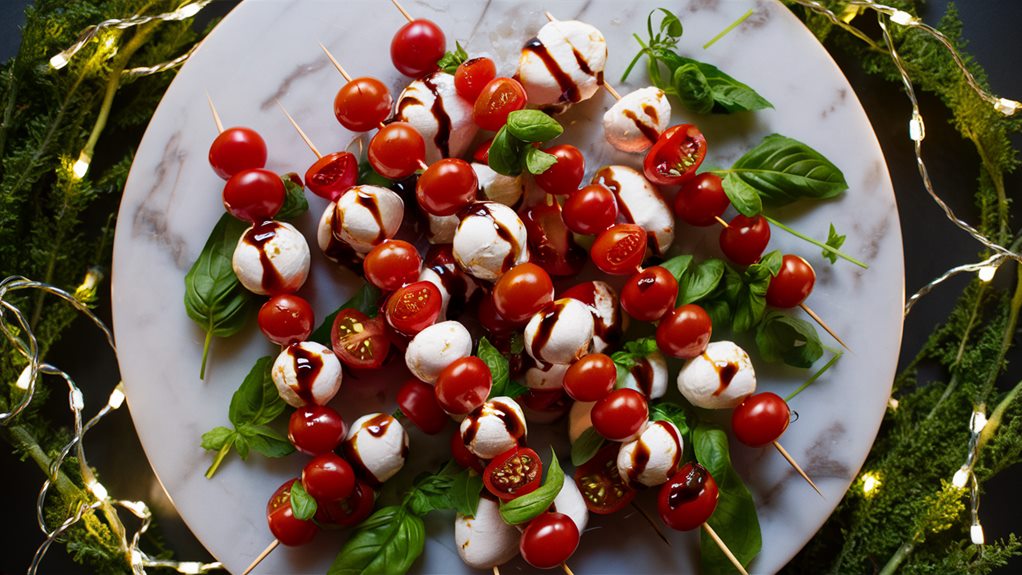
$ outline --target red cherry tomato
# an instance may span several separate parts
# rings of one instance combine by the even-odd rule
[[[434,385],[435,397],[442,409],[453,415],[467,415],[485,403],[492,387],[492,375],[490,369],[480,358],[473,356],[467,356],[454,361],[441,371]]]
[[[810,294],[814,286],[816,277],[815,272],[810,264],[802,258],[795,255],[787,254],[783,256],[781,267],[776,276],[771,279],[766,295],[766,301],[770,306],[782,308],[791,308],[800,305]]]
[[[284,346],[306,340],[314,328],[314,313],[312,307],[305,299],[293,294],[280,294],[272,297],[265,303],[261,307],[258,314],[258,323],[261,330],[271,342]]]
[[[503,335],[508,334],[521,327],[521,326],[506,319],[500,314],[495,305],[492,292],[483,296],[479,303],[478,314],[478,318],[481,324],[490,334],[497,335]]]
[[[338,455],[331,452],[319,455],[312,459],[303,469],[301,479],[304,489],[319,502],[330,502],[349,498],[354,492],[356,481],[355,472],[349,463]]]
[[[493,142],[493,138],[489,138],[478,146],[473,154],[473,161],[479,163],[488,165],[489,150]]]
[[[593,184],[571,193],[565,202],[562,208],[564,224],[573,232],[585,235],[595,235],[614,225],[618,214],[617,202],[613,192],[603,185]]]
[[[414,335],[433,324],[438,317],[442,306],[442,296],[436,285],[428,281],[419,281],[400,288],[389,297],[386,304],[385,313],[388,324],[400,333],[407,335]]]
[[[530,389],[516,399],[525,410],[527,415],[527,419],[535,418],[537,422],[551,422],[567,412],[571,406],[572,400],[560,387],[551,389]]]
[[[497,131],[506,124],[508,116],[511,112],[523,109],[527,102],[527,95],[525,90],[518,81],[505,77],[500,77],[492,80],[485,85],[475,102],[473,113],[473,119],[478,126],[486,130]]]
[[[402,26],[394,36],[391,45],[391,58],[396,69],[406,76],[417,78],[438,69],[437,63],[444,55],[446,48],[446,38],[439,26],[429,20],[423,19],[416,19]]]
[[[648,404],[643,394],[632,389],[624,388],[615,390],[596,402],[590,414],[593,426],[600,435],[612,441],[624,441],[633,437],[639,433],[648,420]]]
[[[631,316],[640,321],[655,322],[674,307],[679,289],[677,279],[666,269],[660,266],[652,266],[630,277],[623,287],[621,293],[621,306]]]
[[[223,131],[216,137],[211,145],[208,156],[210,164],[216,174],[227,181],[235,174],[244,170],[264,168],[267,157],[267,150],[265,142],[258,133],[251,129],[243,127],[232,127]]]
[[[449,442],[452,457],[457,464],[464,468],[472,469],[482,474],[485,469],[487,463],[469,451],[466,447],[459,431],[456,430],[452,435]]]
[[[334,112],[337,119],[345,128],[357,132],[365,132],[377,128],[392,112],[393,100],[388,88],[376,78],[366,77],[361,77],[353,79],[340,88],[335,97],[334,104]]]
[[[402,413],[423,432],[434,436],[445,428],[449,418],[437,400],[435,394],[433,386],[420,381],[416,378],[411,378],[402,385],[397,395],[397,403]]]
[[[355,309],[348,308],[340,311],[337,315],[332,326],[331,335],[332,349],[345,366],[356,368],[374,369],[381,366],[386,358],[390,348],[390,340],[386,332],[384,322],[380,317],[370,318]]]
[[[723,189],[721,179],[714,174],[708,172],[696,175],[682,184],[675,198],[673,207],[676,216],[683,221],[691,225],[703,227],[717,224],[716,218],[721,216],[730,205],[730,201]]]
[[[416,198],[419,205],[425,212],[435,216],[452,216],[468,205],[475,201],[479,186],[476,173],[469,163],[457,158],[444,158],[430,165],[419,178],[416,187]]]
[[[761,214],[750,218],[743,215],[737,215],[726,228],[721,229],[719,240],[720,248],[731,261],[740,265],[750,265],[756,263],[763,253],[770,239],[770,227],[766,219]]]
[[[396,122],[386,125],[375,134],[370,142],[367,155],[369,163],[376,172],[387,179],[396,180],[401,180],[410,176],[420,168],[420,163],[425,161],[425,142],[417,130],[409,124],[402,122]]]
[[[760,447],[771,443],[779,438],[785,431],[790,421],[790,409],[784,399],[770,391],[748,396],[732,413],[732,428],[737,439],[742,442],[753,447]]]
[[[706,140],[698,128],[688,123],[668,128],[646,154],[643,166],[646,177],[653,183],[663,185],[676,185],[682,183],[693,175],[701,164],[705,156],[707,148]]]
[[[318,159],[307,171],[305,175],[305,184],[311,192],[330,201],[334,201],[358,182],[358,162],[355,156],[348,152],[338,152],[326,155]]]
[[[591,259],[598,269],[612,275],[624,275],[632,273],[640,266],[644,258],[647,245],[647,233],[642,227],[635,224],[618,224],[599,233],[590,251]]]
[[[574,479],[590,512],[603,515],[614,513],[628,505],[635,497],[636,491],[620,476],[616,461],[621,444],[609,443],[603,447],[587,462],[574,471]]]
[[[318,503],[317,511],[314,520],[320,524],[342,527],[347,527],[359,524],[371,514],[375,504],[375,492],[373,488],[361,480],[357,480],[353,494],[347,499],[332,502]]]
[[[496,65],[490,58],[478,57],[466,61],[459,65],[455,73],[455,87],[459,95],[470,102],[475,102],[486,85],[496,77]]]
[[[574,276],[580,272],[585,263],[585,251],[575,242],[574,238],[563,222],[560,206],[555,202],[533,205],[520,215],[527,231],[527,237],[531,255],[531,261],[541,267],[553,276]]]
[[[534,491],[541,485],[542,463],[536,452],[529,448],[523,447],[514,447],[491,460],[483,472],[484,485],[491,494],[503,500],[510,500]]]
[[[671,356],[682,359],[691,359],[703,353],[708,345],[712,331],[712,322],[706,311],[701,307],[695,304],[687,304],[677,308],[665,315],[657,326],[656,335],[657,344],[661,351]]]
[[[577,147],[565,144],[551,147],[543,151],[555,157],[556,163],[540,174],[535,175],[535,181],[542,189],[551,194],[571,194],[578,190],[584,176],[585,163],[583,155]]]
[[[298,451],[310,455],[317,455],[329,452],[336,448],[345,435],[346,431],[346,426],[340,414],[328,406],[308,405],[296,409],[289,418],[288,435],[291,442]]]
[[[698,528],[708,520],[716,508],[718,497],[718,488],[713,478],[707,470],[697,463],[687,463],[660,488],[658,499],[658,509],[661,517],[665,524],[674,529],[684,531]]]
[[[493,289],[493,297],[496,308],[502,317],[511,322],[519,324],[524,324],[545,305],[553,300],[554,288],[549,275],[544,269],[534,263],[522,263],[507,272],[498,280]]]
[[[363,263],[364,274],[368,282],[384,291],[394,291],[407,284],[417,280],[421,271],[422,261],[417,251],[413,245],[403,240],[387,240],[372,249],[367,255]]]
[[[597,401],[605,397],[612,391],[617,378],[617,371],[614,361],[608,356],[602,353],[591,353],[581,358],[571,365],[565,373],[563,381],[563,387],[566,393],[573,399],[586,402]]]
[[[282,544],[289,546],[298,546],[307,543],[313,539],[318,530],[315,522],[296,519],[291,508],[290,497],[291,486],[298,480],[293,479],[286,482],[278,488],[268,502],[266,512],[269,529],[275,538]]]
[[[223,200],[226,210],[233,216],[246,222],[259,223],[273,218],[283,205],[286,192],[283,181],[279,175],[264,169],[251,169],[238,172],[229,179],[223,190]]]
[[[573,555],[579,543],[580,535],[577,526],[569,516],[558,512],[545,512],[529,522],[522,534],[520,541],[520,551],[524,560],[532,566],[541,569],[550,569],[562,565]]]

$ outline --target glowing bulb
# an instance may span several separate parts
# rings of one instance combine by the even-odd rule
[[[967,466],[963,466],[958,470],[956,471],[952,479],[952,484],[955,488],[960,489],[964,488],[968,480],[970,472],[969,468]]]
[[[922,141],[925,137],[925,128],[921,117],[917,114],[910,120],[909,127],[909,136],[912,141]]]
[[[899,401],[895,398],[890,398],[888,402],[888,407],[893,411],[897,410],[899,406]]]
[[[112,392],[109,397],[108,404],[110,408],[116,410],[123,404],[125,397],[123,390],[122,384],[118,384]]]
[[[142,555],[140,551],[132,547],[131,552],[131,564],[134,566],[143,566],[143,560]]]
[[[195,575],[201,573],[202,565],[197,562],[182,562],[178,564],[177,569],[180,573],[191,575]]]
[[[87,154],[83,151],[72,167],[72,173],[76,179],[81,179],[86,175],[89,169],[91,161],[91,156]]]
[[[991,281],[994,277],[997,270],[997,266],[984,266],[979,269],[977,274],[979,279],[983,282],[987,282]]]
[[[82,393],[79,389],[74,389],[71,394],[71,400],[72,408],[80,412],[84,407],[84,397]]]
[[[998,99],[994,106],[995,110],[1007,116],[1013,115],[1018,109],[1022,108],[1022,103],[1004,98],[1003,97]]]
[[[863,492],[865,496],[870,497],[874,495],[882,483],[878,474],[874,472],[868,472],[863,474],[862,478],[863,482]]]
[[[971,539],[973,544],[978,545],[985,545],[985,537],[984,532],[982,526],[978,523],[972,525],[970,529],[970,533]]]
[[[198,3],[192,3],[182,7],[175,12],[176,16],[180,19],[186,19],[196,15],[203,7]]]
[[[102,484],[94,480],[89,482],[87,486],[89,490],[97,499],[102,500],[106,500],[108,496],[108,491]]]
[[[908,13],[900,10],[896,10],[890,17],[891,21],[895,23],[903,26],[916,23],[918,21],[915,17]]]
[[[55,70],[59,70],[66,66],[68,62],[68,58],[62,52],[53,56],[49,61],[50,66]]]
[[[110,34],[112,35],[107,36],[105,40],[104,41],[104,47],[108,49],[114,46],[116,40],[115,39],[114,35]]]
[[[987,424],[987,419],[984,413],[976,411],[974,411],[970,419],[970,428],[973,433],[980,433]]]

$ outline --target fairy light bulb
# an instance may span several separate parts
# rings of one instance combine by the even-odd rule
[[[896,24],[904,26],[916,24],[918,19],[907,12],[900,10],[895,10],[893,14],[890,15],[890,20]]]
[[[997,270],[997,266],[984,266],[978,269],[977,274],[980,281],[985,282],[989,282],[993,279],[995,275]]]
[[[878,474],[874,472],[865,472],[862,477],[863,483],[862,487],[864,496],[871,497],[879,490],[882,482]]]
[[[26,366],[19,376],[16,382],[16,387],[21,390],[28,390],[31,382],[31,366]]]
[[[956,471],[952,479],[952,484],[955,488],[959,489],[963,489],[968,481],[970,472],[969,468],[964,465]]]
[[[970,531],[970,535],[972,543],[976,545],[985,545],[985,536],[984,531],[981,525],[977,522],[971,526]]]
[[[76,180],[77,179],[82,179],[87,173],[89,169],[91,161],[91,156],[84,151],[83,151],[75,162],[72,167],[72,172]]]
[[[970,419],[970,428],[973,434],[979,434],[985,427],[988,421],[984,413],[978,411],[974,411]]]
[[[1002,97],[995,102],[994,106],[995,110],[1004,115],[1011,116],[1022,107],[1022,103]]]
[[[177,570],[181,573],[191,575],[196,575],[202,572],[202,564],[197,562],[182,562],[178,564]]]
[[[115,388],[110,395],[108,402],[109,407],[114,410],[118,409],[123,403],[125,398],[125,394],[123,392],[123,384],[119,384]]]
[[[88,489],[97,499],[102,501],[107,499],[109,494],[106,488],[100,482],[93,480],[86,485]]]
[[[204,6],[208,2],[204,3],[197,2],[183,6],[174,12],[175,17],[178,19],[187,19],[196,15]]]
[[[921,116],[917,113],[914,113],[909,123],[909,136],[911,140],[917,142],[922,141],[925,137],[925,127]]]
[[[50,58],[49,63],[52,68],[56,70],[60,70],[66,66],[68,62],[68,57],[62,52],[57,54]]]

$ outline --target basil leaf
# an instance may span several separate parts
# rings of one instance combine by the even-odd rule
[[[468,54],[459,42],[456,41],[456,51],[448,51],[438,60],[437,64],[438,68],[449,74],[454,74],[460,65],[468,59]]]
[[[366,282],[353,297],[343,304],[335,311],[328,315],[309,337],[309,341],[313,341],[329,347],[331,346],[331,332],[334,321],[339,312],[345,309],[355,309],[371,318],[376,316],[379,310],[379,300],[381,296],[380,290]]]
[[[664,14],[664,17],[660,24],[660,32],[665,33],[672,38],[680,38],[683,33],[683,27],[679,18],[665,8],[659,8],[658,10]]]
[[[678,306],[686,304],[697,302],[707,297],[716,290],[724,275],[725,264],[722,260],[714,258],[703,261],[690,270],[680,281],[677,302]]]
[[[842,235],[838,233],[834,225],[831,223],[829,228],[828,237],[825,245],[838,251],[843,245],[846,239],[846,235]],[[822,252],[824,258],[830,261],[831,264],[836,264],[838,256],[835,252],[825,249]]]
[[[425,541],[425,527],[422,519],[399,506],[387,506],[376,511],[360,525],[342,547],[328,571],[328,575],[404,575],[423,552]]]
[[[583,431],[571,446],[571,457],[572,465],[577,468],[590,460],[599,450],[606,441],[592,426]]]
[[[522,170],[521,162],[524,143],[510,134],[505,124],[496,134],[491,144],[488,155],[488,166],[499,174],[510,176],[518,176]]]
[[[803,320],[775,311],[766,314],[756,330],[755,341],[763,359],[769,362],[783,362],[794,367],[809,368],[823,355],[823,349],[817,331],[813,325]]]
[[[737,160],[731,168],[723,171],[741,179],[745,183],[757,190],[764,203],[775,205],[784,205],[803,198],[820,200],[833,197],[845,191],[848,186],[841,171],[833,164],[818,152],[797,140],[773,133]]]
[[[242,234],[246,228],[246,224],[225,213],[214,227],[197,259],[185,276],[185,287],[184,304],[188,316],[202,327],[206,334],[199,377],[203,379],[212,337],[229,337],[242,329],[256,308],[257,298],[240,284],[232,268],[233,253]]]
[[[250,371],[232,397],[229,409],[229,419],[236,428],[241,428],[244,424],[259,425],[271,422],[281,414],[285,407],[285,403],[280,397],[272,380],[270,373],[274,358],[266,356],[258,359]]]
[[[501,501],[499,512],[504,521],[511,525],[518,525],[529,521],[546,511],[551,505],[563,486],[564,475],[557,458],[556,453],[551,450],[552,456],[543,485],[532,492],[521,496],[509,501]]]
[[[390,187],[393,182],[376,172],[368,161],[364,161],[359,164],[358,183],[364,185],[373,185],[381,187]]]
[[[750,493],[731,463],[727,435],[719,428],[702,424],[693,431],[694,454],[698,462],[708,470],[718,486],[719,496],[717,507],[708,522],[743,565],[747,566],[760,551],[762,544],[761,532],[754,502]],[[700,543],[700,572],[707,574],[732,574],[735,568],[711,538],[703,531]]]
[[[285,221],[292,221],[308,211],[309,206],[300,177],[294,173],[289,173],[282,176],[282,180],[285,186],[286,193],[283,205],[276,215],[274,219]]]
[[[764,278],[768,279],[777,275],[783,262],[783,254],[778,250],[773,250],[761,256],[758,262],[749,266],[746,271],[746,276],[750,278],[754,281],[759,280]]]
[[[310,520],[315,514],[317,510],[317,502],[304,488],[300,480],[294,482],[290,488],[290,502],[294,518],[304,521]]]
[[[509,134],[522,141],[530,143],[549,141],[563,134],[563,128],[559,122],[542,111],[530,109],[524,109],[511,112],[508,116],[506,126]]]
[[[773,107],[771,103],[760,95],[754,89],[732,77],[713,65],[682,56],[672,51],[663,51],[659,55],[664,63],[674,74],[678,68],[690,64],[696,66],[706,80],[713,97],[713,113],[731,113],[764,109]]]
[[[691,431],[688,425],[686,413],[682,407],[676,403],[665,401],[659,401],[649,405],[649,417],[651,421],[667,421],[675,425],[681,433],[683,437],[687,437]]]
[[[504,396],[509,389],[511,384],[509,362],[505,356],[491,344],[485,336],[479,339],[476,354],[487,366],[490,370],[492,382],[489,398]]]
[[[236,432],[226,427],[218,426],[207,432],[201,436],[201,447],[206,450],[218,450],[224,447],[230,440],[231,442]]]
[[[714,106],[714,100],[712,91],[706,77],[695,63],[687,63],[675,69],[672,78],[672,83],[678,97],[684,107],[697,114],[706,114],[711,112]]]
[[[699,303],[711,318],[712,325],[716,325],[721,326],[731,324],[731,305],[726,300],[706,300]]]
[[[464,469],[454,477],[450,487],[450,506],[458,513],[465,516],[474,517],[477,511],[480,498],[480,494],[483,487],[483,481],[480,475],[469,469]]]
[[[722,186],[725,193],[730,200],[732,204],[739,213],[748,217],[752,217],[762,212],[762,200],[757,190],[733,173],[728,173],[722,180]]]
[[[676,256],[658,265],[668,270],[679,282],[680,282],[693,259],[692,255],[682,255]]]
[[[238,430],[239,434],[245,439],[252,450],[266,457],[273,458],[283,457],[295,452],[295,448],[288,438],[282,434],[264,425],[243,425]]]
[[[531,174],[536,175],[542,174],[556,164],[557,160],[555,156],[532,146],[526,146],[524,153],[524,161],[527,169]]]
[[[769,279],[763,279],[744,284],[741,289],[733,311],[734,315],[732,319],[732,329],[736,334],[747,331],[756,325],[763,317],[766,307],[765,295],[769,284]]]
[[[659,348],[654,337],[645,337],[634,340],[625,343],[622,349],[612,354],[611,357],[615,364],[624,368],[629,369],[635,365],[637,361],[659,351]]]

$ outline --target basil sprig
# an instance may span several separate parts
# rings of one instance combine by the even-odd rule
[[[551,449],[552,455],[551,462],[547,470],[546,478],[541,486],[534,491],[511,500],[501,502],[499,512],[504,521],[511,525],[518,525],[530,521],[547,510],[553,502],[563,486],[564,474],[559,464],[556,454]]]
[[[809,368],[823,355],[823,348],[814,326],[804,320],[775,311],[767,313],[756,329],[755,341],[762,358],[769,362],[782,362],[796,367]]]
[[[554,139],[563,133],[563,127],[554,119],[545,113],[538,110],[519,110],[510,113],[506,124],[496,133],[489,150],[489,166],[498,173],[509,176],[517,176],[525,170],[533,174],[541,174],[556,163],[556,157],[537,148],[531,144],[544,142]]]
[[[572,465],[577,468],[592,459],[604,444],[605,440],[592,426],[583,431],[571,446],[571,457]]]
[[[492,386],[488,398],[499,397],[508,397],[515,398],[527,392],[527,388],[510,380],[510,368],[508,359],[490,343],[487,338],[482,337],[479,341],[476,354],[487,366],[490,370],[492,381]]]
[[[294,518],[304,521],[310,520],[315,516],[318,506],[316,501],[305,489],[301,481],[301,479],[293,483],[290,489],[290,502]]]
[[[447,51],[444,55],[437,63],[439,69],[449,74],[454,74],[460,65],[468,59],[468,54],[460,42],[456,42],[456,49],[453,51]]]

